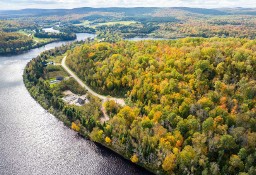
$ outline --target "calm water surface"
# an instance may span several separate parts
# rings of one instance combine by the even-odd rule
[[[45,50],[47,50],[61,45],[65,42],[53,43],[17,56],[0,57],[0,147],[0,175],[81,175],[147,175],[149,173],[125,160],[112,152],[80,137],[76,133],[65,126],[53,116],[43,109],[28,93],[23,83],[22,76],[23,70],[27,62]],[[79,40],[85,37],[93,37],[93,35],[83,34],[79,34],[78,38]]]

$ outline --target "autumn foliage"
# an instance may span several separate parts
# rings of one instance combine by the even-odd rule
[[[239,172],[245,172],[249,174],[255,174],[256,118],[256,76],[255,72],[256,62],[256,55],[255,40],[229,38],[225,39],[215,38],[206,39],[198,38],[185,38],[185,39],[165,41],[144,41],[136,42],[122,41],[115,43],[90,43],[77,47],[70,52],[67,59],[68,64],[89,86],[102,93],[126,97],[129,106],[121,107],[112,102],[105,104],[111,117],[106,126],[93,130],[94,139],[99,141],[105,138],[105,142],[110,142],[111,137],[111,144],[114,149],[130,157],[131,161],[142,164],[155,170],[159,170],[164,173],[189,174],[235,174]]]

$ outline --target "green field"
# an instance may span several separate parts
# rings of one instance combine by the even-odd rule
[[[55,71],[49,71],[47,74],[48,79],[50,80],[54,79],[58,76],[65,77],[69,76],[68,75],[60,65],[53,66],[51,65],[47,65],[53,67],[57,68],[56,69]]]
[[[51,80],[53,78],[54,79],[58,76],[60,76],[65,77],[69,75],[63,70],[59,71],[49,72],[48,75]]]
[[[48,38],[38,38],[33,36],[33,40],[37,43],[47,43],[53,41],[57,40],[56,39]]]
[[[20,33],[24,35],[27,35],[27,37],[30,33],[26,31],[26,32],[23,30],[19,30],[18,33]]]
[[[91,22],[87,20],[83,21],[83,22],[79,24],[75,24],[75,26],[89,26]]]
[[[64,55],[59,55],[61,56],[51,57],[47,60],[50,62],[51,61],[55,62],[55,64],[61,64],[62,58],[63,60]]]
[[[56,40],[57,39],[47,38],[38,38],[34,36],[33,37],[33,39],[35,43],[48,43]],[[28,31],[30,30],[25,31],[23,30],[19,30],[18,33],[22,33],[21,34],[29,36],[29,35],[33,35],[34,33],[33,31]]]

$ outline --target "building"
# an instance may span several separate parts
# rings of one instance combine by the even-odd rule
[[[61,81],[64,79],[62,76],[58,76],[57,75],[56,80]]]
[[[77,104],[78,102],[81,106],[82,105],[86,103],[89,103],[89,100],[88,100],[86,95],[84,95],[80,96],[77,100]]]
[[[83,106],[85,104],[89,103],[89,100],[87,99],[87,95],[78,96],[78,95],[71,92],[72,91],[66,90],[68,91],[64,91],[63,94],[66,95],[62,98],[64,102],[68,103],[67,104],[79,106]]]

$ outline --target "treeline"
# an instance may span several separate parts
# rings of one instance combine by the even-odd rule
[[[165,17],[159,16],[161,17],[149,16],[134,16],[130,17],[126,17],[122,19],[125,20],[130,21],[132,20],[137,21],[143,23],[166,23],[176,22],[180,21],[175,18],[176,17],[170,16]]]
[[[68,33],[92,33],[92,34],[96,33],[96,30],[92,28],[88,27],[81,26],[77,26],[66,24],[68,25],[63,25],[58,28],[61,32]]]
[[[131,38],[141,36],[141,37],[145,37],[152,33],[153,32],[159,29],[159,26],[158,26],[154,24],[150,24],[150,23],[145,24],[135,23],[137,24],[124,25],[120,24],[112,25],[105,25],[97,27],[96,26],[96,30],[102,34],[103,33],[107,33],[109,32],[114,34],[115,33],[120,33],[120,35],[124,38]]]
[[[67,40],[75,40],[76,38],[76,34],[74,33],[55,33],[45,32],[39,31],[41,32],[37,32],[33,35],[36,37],[41,38],[57,38],[64,41]]]
[[[215,175],[224,174],[241,174],[252,175],[256,174],[256,73],[254,69],[256,67],[255,40],[229,38],[225,39],[215,38],[206,39],[200,38],[185,38],[185,39],[165,41],[144,41],[136,42],[122,41],[115,43],[90,43],[77,47],[67,55],[67,63],[71,69],[79,75],[89,86],[98,91],[106,94],[126,96],[129,106],[119,107],[112,102],[105,105],[108,113],[111,118],[104,127],[95,127],[90,135],[94,141],[107,144],[115,150],[130,159],[134,162],[149,168],[158,174],[211,174]]]
[[[218,21],[215,22],[214,20],[204,21],[203,20],[197,21],[191,20],[188,22],[181,24],[171,24],[165,23],[160,25],[159,30],[155,31],[155,35],[159,37],[172,38],[194,37],[202,37],[206,38],[215,37],[223,37],[221,38],[233,37],[242,38],[255,39],[255,35],[256,31],[252,24],[242,24],[242,21],[238,20],[232,22],[227,19],[226,20]]]
[[[123,40],[123,36],[124,37],[120,32],[107,30],[108,31],[97,32],[97,39],[99,39],[99,41],[107,42],[112,43],[117,42]]]
[[[29,20],[25,20],[27,21],[16,19],[18,20],[0,20],[0,31],[7,32],[15,32],[22,29],[33,30],[37,28],[37,25],[33,22]]]
[[[28,50],[32,48],[34,43],[32,37],[27,36],[19,33],[13,33],[15,32],[10,33],[4,32],[0,32],[0,54],[5,54],[18,53],[22,51]]]

